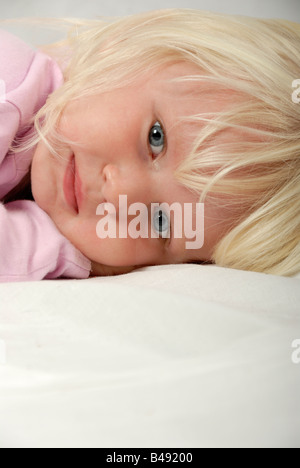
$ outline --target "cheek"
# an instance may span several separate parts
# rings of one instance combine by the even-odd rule
[[[57,188],[57,181],[55,171],[51,154],[42,141],[37,146],[37,147],[33,157],[31,169],[31,183],[32,193],[35,201],[48,215],[52,209],[52,205],[55,203]]]
[[[115,238],[117,239],[110,238],[102,239],[96,238],[94,241],[93,246],[83,243],[82,247],[83,251],[85,250],[87,256],[95,262],[112,266],[122,266],[145,265],[158,263],[157,252],[148,244],[152,242],[148,239],[133,239],[129,238],[123,239]]]
[[[139,241],[131,239],[109,239],[111,238],[102,239],[96,238],[93,250],[90,252],[93,257],[94,261],[107,265],[114,266],[129,266],[138,264],[143,263],[147,256],[139,254]]]
[[[89,98],[83,98],[73,102],[66,106],[60,119],[58,125],[58,132],[65,138],[71,141],[75,144],[83,145],[86,151],[90,145],[90,143],[99,133],[99,126],[102,122],[102,113],[107,117],[107,114],[101,105],[101,101],[97,97]],[[102,110],[99,116],[99,109]]]
[[[72,244],[88,258],[94,262],[111,266],[122,266],[145,265],[161,263],[161,252],[157,244],[159,241],[156,239],[144,239],[140,238],[136,239],[130,238],[109,238],[101,239],[97,236],[96,229],[97,221],[91,220],[80,220],[80,218],[70,218],[69,222],[64,216],[60,219],[56,220],[57,224],[61,225],[60,229],[63,235],[70,240]]]

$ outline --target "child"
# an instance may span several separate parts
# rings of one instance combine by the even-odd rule
[[[144,265],[190,262],[213,263],[226,267],[290,276],[300,272],[300,106],[297,102],[297,80],[300,76],[300,25],[286,21],[266,20],[220,15],[191,10],[165,10],[136,15],[109,23],[94,21],[78,22],[65,40],[37,53],[4,31],[0,33],[1,60],[0,78],[5,85],[5,97],[0,104],[0,196],[3,202],[0,208],[0,277],[2,281],[33,280],[62,277],[81,278],[99,275],[124,273]],[[119,195],[126,195],[129,206],[134,207],[138,203],[150,209],[149,223],[158,236],[100,236],[97,227],[103,213],[98,207],[104,204],[116,207],[118,233],[133,222],[130,210],[126,219],[120,214]],[[204,244],[193,249],[187,249],[187,231],[178,236],[178,218],[163,209],[152,213],[152,203],[178,204],[185,216],[185,206],[191,206],[190,221],[196,228],[198,203],[204,203]]]

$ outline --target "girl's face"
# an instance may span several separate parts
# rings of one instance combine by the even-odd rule
[[[179,121],[183,117],[199,113],[218,111],[222,106],[221,100],[212,101],[208,94],[197,95],[198,83],[170,83],[169,79],[197,73],[192,65],[174,64],[143,76],[129,86],[107,93],[79,99],[66,106],[59,124],[59,133],[76,143],[61,150],[60,158],[53,156],[43,142],[39,143],[35,152],[32,165],[32,191],[36,202],[52,219],[62,234],[72,242],[84,255],[97,264],[118,267],[126,267],[199,261],[210,261],[213,248],[229,228],[232,220],[219,206],[205,205],[204,246],[196,249],[187,249],[185,244],[191,240],[185,237],[184,230],[182,238],[176,238],[172,235],[174,218],[171,212],[170,226],[171,238],[133,238],[129,236],[125,238],[99,238],[96,229],[99,220],[105,216],[96,213],[98,205],[106,201],[115,205],[118,214],[119,195],[126,195],[128,206],[136,202],[145,204],[150,209],[152,203],[185,203],[193,203],[193,226],[196,227],[196,204],[200,197],[181,185],[174,179],[174,171],[190,152],[193,141],[194,124]],[[133,216],[128,216],[128,223],[132,220]],[[117,229],[119,221],[117,216]]]

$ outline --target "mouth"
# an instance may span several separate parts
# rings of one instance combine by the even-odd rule
[[[66,201],[68,205],[74,213],[78,214],[82,198],[81,193],[81,183],[76,167],[74,153],[71,157],[65,172],[63,183],[63,189]]]

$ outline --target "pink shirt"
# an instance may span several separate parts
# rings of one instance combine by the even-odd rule
[[[20,136],[33,129],[24,127],[25,122],[44,105],[48,96],[63,83],[62,73],[57,64],[48,56],[40,52],[34,50],[16,37],[0,29],[0,200],[13,188],[17,185],[28,171],[33,155],[34,149],[16,154],[8,153],[8,148],[16,135]],[[48,279],[61,277],[74,278],[87,278],[90,272],[91,262],[85,257],[60,233],[51,219],[35,202],[23,200],[6,204],[0,203],[0,282],[11,281],[22,281]]]

